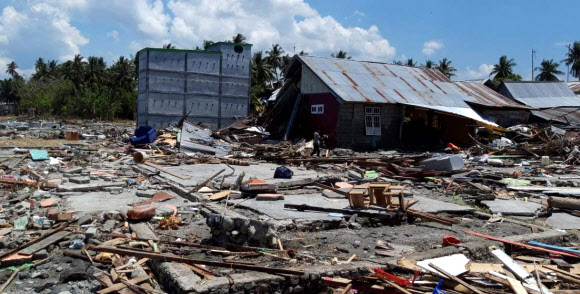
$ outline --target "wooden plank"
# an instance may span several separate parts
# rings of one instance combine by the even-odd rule
[[[483,234],[478,233],[473,231],[464,231],[469,234],[487,239],[517,246],[524,248],[533,250],[537,250],[554,254],[559,255],[570,257],[578,259],[580,258],[580,256],[572,253],[557,251],[535,246],[525,244],[504,239]]]
[[[101,294],[105,294],[114,292],[127,288],[127,285],[123,283],[116,283],[109,287],[98,291],[95,293]],[[127,281],[128,283],[133,284],[138,284],[146,281],[152,278],[149,276],[141,276]]]
[[[64,238],[70,234],[70,232],[66,231],[61,231],[56,233],[30,246],[19,251],[20,253],[29,255],[41,250],[55,243]]]
[[[166,261],[170,261],[182,263],[207,265],[211,266],[231,268],[276,274],[303,275],[304,271],[288,269],[253,266],[235,263],[221,262],[207,260],[203,260],[177,256],[158,253],[141,251],[122,249],[113,247],[97,246],[88,245],[86,250],[92,250],[102,252],[107,252],[127,256],[132,256],[142,258],[147,258]]]
[[[468,289],[476,293],[477,294],[483,294],[487,293],[483,291],[476,287],[469,284],[458,277],[452,275],[441,268],[432,263],[429,263],[429,266],[433,268],[443,274],[449,279],[454,281],[462,285]]]
[[[520,281],[517,280],[510,277],[507,278],[511,288],[514,292],[516,294],[528,294],[528,293],[523,286]]]
[[[225,191],[221,191],[217,193],[216,193],[209,197],[210,200],[213,201],[219,201],[228,197],[232,192],[231,190],[227,190]]]
[[[411,292],[393,282],[386,280],[382,280],[390,286],[395,288],[401,292],[407,294],[412,294]]]
[[[145,162],[144,164],[151,167],[158,169],[158,170],[176,177],[186,180],[186,179],[190,179],[191,177],[180,174],[165,168],[158,165],[154,164],[150,162]]]
[[[202,276],[207,279],[213,279],[215,276],[212,272],[198,265],[192,264],[182,263],[196,273]]]

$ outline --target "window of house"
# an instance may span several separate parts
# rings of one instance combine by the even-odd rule
[[[380,111],[380,107],[372,107],[368,106],[370,107],[365,107],[365,129],[366,135],[381,135],[381,126]]]
[[[322,104],[314,104],[316,105],[311,105],[311,114],[324,114],[324,105]]]

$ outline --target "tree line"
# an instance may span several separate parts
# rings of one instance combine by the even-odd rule
[[[13,61],[8,64],[6,72],[10,77],[0,81],[0,101],[16,106],[17,113],[29,112],[33,115],[74,117],[79,118],[109,119],[120,118],[133,119],[135,115],[137,90],[136,85],[137,72],[136,67],[136,61],[122,56],[108,67],[103,57],[91,56],[85,59],[78,53],[73,59],[62,63],[52,60],[46,61],[42,58],[38,58],[35,63],[35,71],[28,79],[24,79],[19,73],[19,66]]]
[[[19,111],[26,110],[38,115],[47,115],[86,118],[109,119],[119,118],[134,119],[136,114],[137,86],[137,63],[135,58],[121,57],[110,66],[100,57],[91,56],[85,59],[80,55],[76,55],[73,59],[62,63],[52,60],[46,61],[40,57],[35,64],[35,73],[26,80],[19,74],[18,65],[14,62],[8,63],[6,72],[10,77],[0,81],[0,101],[15,105]],[[265,107],[262,101],[270,96],[276,84],[285,80],[284,73],[291,63],[293,56],[289,54],[278,44],[273,44],[268,50],[254,52],[251,61],[251,88],[250,93],[251,103],[255,112],[261,112]],[[580,80],[580,41],[575,41],[566,53],[565,59],[559,62],[553,59],[543,60],[535,70],[539,73],[533,78],[538,81],[558,81],[557,75],[565,74],[558,68],[563,63],[571,68],[569,73]],[[513,68],[517,65],[514,59],[504,55],[500,57],[489,75],[497,85],[503,81],[521,81],[522,77],[514,72]],[[420,67],[438,70],[450,79],[458,71],[447,57],[438,61],[427,60],[421,65],[412,59],[391,62],[394,64],[413,67]],[[246,37],[240,33],[225,41],[236,43],[246,43]],[[352,59],[345,50],[330,54],[332,58]],[[194,50],[207,50],[214,42],[210,40],[204,40],[202,46],[195,46]],[[174,44],[163,44],[163,49],[175,49]],[[300,51],[297,55],[309,55],[305,51]]]

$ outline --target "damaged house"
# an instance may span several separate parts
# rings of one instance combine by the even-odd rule
[[[483,117],[472,108],[470,104],[494,110],[500,109],[515,111],[512,115],[518,119],[525,115],[527,107],[504,97],[483,86],[454,83],[437,70],[402,66],[391,64],[309,56],[295,56],[286,72],[286,82],[278,94],[275,105],[265,117],[265,125],[272,134],[288,139],[303,137],[311,138],[314,131],[319,130],[328,137],[329,146],[362,149],[407,146],[425,146],[443,144],[450,142],[457,144],[469,143],[468,133],[477,125],[498,126],[495,122]]]
[[[498,87],[497,91],[502,95],[533,108],[531,112],[530,122],[548,122],[567,125],[570,124],[580,124],[580,99],[568,86],[565,82],[552,82],[524,81],[514,82],[504,82]]]

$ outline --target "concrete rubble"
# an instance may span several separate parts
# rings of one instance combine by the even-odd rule
[[[522,289],[528,293],[572,293],[580,288],[580,253],[577,235],[580,228],[580,175],[578,171],[577,133],[538,126],[514,128],[497,135],[473,137],[473,146],[462,149],[456,146],[426,152],[323,150],[324,157],[310,157],[312,142],[271,141],[267,133],[247,120],[213,132],[201,125],[186,122],[187,128],[173,127],[155,130],[155,141],[133,147],[129,142],[135,129],[134,125],[24,121],[0,123],[0,178],[2,205],[0,216],[0,293],[339,293],[436,293],[439,289],[448,293],[512,293]],[[274,177],[275,170],[282,165],[293,171],[291,178]],[[31,150],[45,150],[47,159],[32,161]],[[186,148],[178,141],[184,129],[188,129]],[[67,131],[78,131],[79,140],[67,140]],[[501,146],[492,142],[503,137]]]

